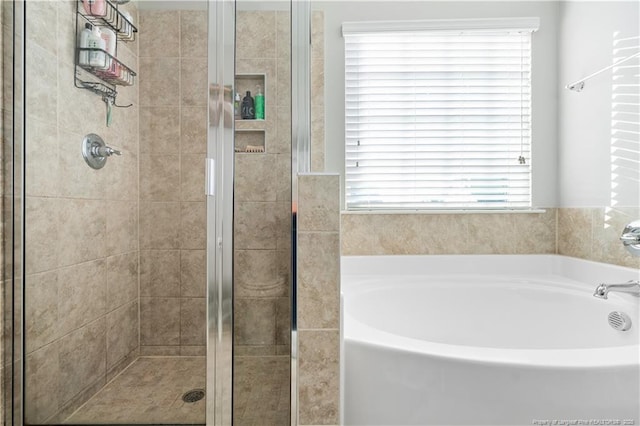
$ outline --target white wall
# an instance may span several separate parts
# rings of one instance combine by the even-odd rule
[[[560,93],[560,105],[559,198],[561,207],[591,207],[600,206],[637,207],[640,202],[640,189],[637,182],[633,183],[629,180],[612,191],[611,163],[612,133],[612,90],[613,80],[612,71],[607,71],[587,81],[583,91],[579,93],[563,89]],[[561,6],[560,57],[560,82],[562,87],[613,63],[614,40],[626,37],[638,36],[640,29],[640,1],[614,2],[563,2]],[[640,177],[640,170],[636,162],[636,179]],[[632,54],[632,49],[621,56]],[[639,46],[640,40],[636,39],[635,46]],[[638,127],[638,119],[636,114],[636,132]],[[638,147],[638,135],[636,135],[636,147]],[[627,62],[638,64],[638,60]],[[635,100],[637,112],[638,96]]]
[[[451,1],[416,1],[410,2],[388,1],[312,1],[312,9],[325,11],[325,56],[326,171],[341,173],[344,186],[344,41],[341,35],[341,24],[346,21],[438,19],[540,16],[540,30],[533,35],[532,82],[533,87],[532,100],[533,169],[534,167],[533,195],[534,205],[542,207],[554,207],[557,203],[557,96],[558,90],[557,49],[559,2],[495,2],[473,1],[469,2]]]

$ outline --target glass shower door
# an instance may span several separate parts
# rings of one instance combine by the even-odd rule
[[[209,95],[207,69],[208,1],[189,2],[190,9],[163,2],[71,1],[15,2],[24,12],[26,27],[17,37],[25,42],[23,70],[16,70],[16,78],[24,83],[24,141],[13,141],[24,148],[24,186],[18,190],[24,204],[24,246],[23,270],[14,282],[17,289],[24,289],[24,323],[17,322],[14,336],[24,328],[24,340],[18,334],[14,343],[18,365],[23,361],[24,383],[14,382],[14,398],[23,395],[24,424],[205,424],[206,384],[207,329],[207,198],[204,191],[207,152]],[[102,51],[77,51],[87,33],[99,33],[118,33],[116,61]],[[96,135],[115,151],[89,149],[90,157],[106,153],[103,168],[92,168],[83,158],[82,143],[88,135]],[[123,64],[137,74],[133,85],[120,85],[103,65]],[[13,424],[23,422],[19,412]]]
[[[16,6],[16,24],[15,56],[3,63],[25,65],[12,70],[16,104],[11,104],[13,126],[20,123],[11,142],[13,175],[3,174],[14,186],[4,191],[13,210],[2,215],[7,229],[16,229],[11,248],[17,256],[10,266],[5,255],[4,326],[13,324],[13,342],[3,345],[6,400],[4,408],[12,424],[141,424],[284,425],[290,424],[291,244],[291,158],[290,1],[264,3],[205,0],[184,3],[95,1],[135,27],[133,40],[118,40],[115,57],[137,75],[133,86],[117,86],[115,99],[104,89],[86,90],[82,83],[99,82],[103,69],[86,76],[77,47],[84,29],[94,31],[103,23],[83,0],[2,2]],[[232,107],[236,92],[254,97],[259,87],[264,99],[264,117],[236,118]],[[82,141],[89,135],[98,135],[111,150],[100,170],[90,167],[82,156]],[[119,29],[106,25],[102,32]]]
[[[286,426],[290,424],[291,282],[291,40],[290,32],[291,17],[289,1],[260,2],[237,0],[234,98],[241,106],[235,115],[234,226],[234,290],[233,399],[234,425]]]

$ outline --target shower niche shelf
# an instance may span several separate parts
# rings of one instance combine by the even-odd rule
[[[95,1],[76,0],[76,9],[75,72],[75,87],[89,90],[99,95],[107,104],[116,106],[117,86],[133,86],[137,73],[117,58],[118,44],[122,42],[131,42],[135,40],[138,30],[127,17],[111,0]],[[80,47],[80,32],[86,23],[103,28],[108,28],[116,34],[115,55],[110,54],[104,50],[96,48],[86,48]]]
[[[236,127],[235,138],[235,153],[259,154],[263,154],[266,152],[265,141],[265,130],[249,130],[251,129],[241,130]]]
[[[259,84],[265,97],[265,119],[235,119],[235,152],[241,154],[262,154],[266,152],[266,145],[265,143],[269,120],[267,116],[267,104],[271,101],[266,90],[266,74],[256,73],[243,73],[235,75],[235,88],[240,95],[241,99],[245,97],[247,91],[251,91],[251,95],[255,100],[256,89]]]
[[[241,101],[245,96],[247,91],[251,91],[251,96],[255,99],[256,90],[258,85],[261,87],[265,100],[265,104],[270,101],[266,91],[266,74],[235,74],[235,87],[241,98]],[[236,119],[236,123],[243,122],[259,122],[264,120],[252,119]],[[265,107],[265,121],[267,118]]]

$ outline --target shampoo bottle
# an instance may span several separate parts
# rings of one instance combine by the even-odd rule
[[[109,68],[109,64],[107,62],[107,55],[104,54],[104,52],[97,51],[89,52],[89,65],[96,68],[103,69],[103,70]],[[97,25],[94,25],[89,38],[89,48],[96,49],[105,50],[107,46]]]
[[[100,69],[108,69],[107,58],[104,52],[98,51],[90,51],[89,54],[89,62],[90,66]],[[104,40],[101,36],[100,30],[97,26],[93,26],[91,34],[89,37],[88,46],[90,48],[104,50],[106,49],[106,44]]]
[[[234,116],[237,120],[241,118],[241,106],[242,102],[240,94],[236,91],[234,102]]]
[[[255,118],[258,119],[264,119],[265,117],[265,102],[264,95],[262,92],[261,86],[259,85],[258,84],[255,99]]]
[[[105,49],[108,54],[115,57],[116,51],[116,36],[115,32],[108,28],[103,28],[101,31],[101,36],[105,43]],[[106,63],[108,67],[106,74],[111,77],[118,77],[119,73],[119,67],[117,62],[112,60],[108,55],[105,55],[106,59]]]
[[[251,95],[250,91],[247,91],[245,96],[242,102],[241,109],[241,115],[242,119],[255,119],[255,113],[254,100]]]
[[[85,49],[89,47],[89,42],[92,32],[92,25],[86,22],[85,27],[81,32],[79,46],[81,49]],[[78,60],[80,65],[86,66],[90,66],[89,57],[89,52],[85,50],[86,51],[80,51]]]

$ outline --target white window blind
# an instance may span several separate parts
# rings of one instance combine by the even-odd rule
[[[344,23],[345,56],[346,209],[514,209],[531,207],[531,34],[537,27],[537,18],[522,18],[514,20],[433,21],[402,23]]]

